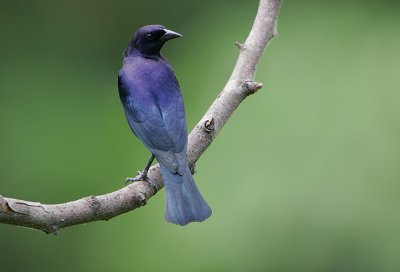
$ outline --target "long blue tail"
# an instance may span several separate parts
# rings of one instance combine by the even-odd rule
[[[165,217],[166,221],[183,226],[191,222],[200,222],[206,220],[212,213],[211,209],[205,201],[199,191],[194,181],[189,167],[186,167],[185,175],[173,174],[167,168],[160,163],[162,175],[166,190],[166,204]]]

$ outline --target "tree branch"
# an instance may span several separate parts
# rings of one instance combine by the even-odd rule
[[[193,169],[196,162],[211,143],[239,105],[246,97],[254,93],[261,88],[262,84],[253,81],[256,68],[266,46],[276,34],[276,23],[282,0],[260,0],[258,11],[251,30],[244,44],[236,43],[240,50],[239,56],[232,74],[225,87],[200,121],[189,135],[188,160]],[[94,221],[107,220],[126,212],[131,211],[144,205],[157,192],[146,182],[136,182],[116,191],[103,195],[86,197],[75,201],[59,204],[44,204],[9,198],[4,197],[0,195],[0,223],[22,226],[41,230],[47,233],[57,233],[60,229],[70,226]],[[163,187],[159,166],[155,165],[149,169],[149,176],[159,189]]]

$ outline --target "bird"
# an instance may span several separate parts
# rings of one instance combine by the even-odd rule
[[[123,64],[118,74],[118,88],[120,98],[130,129],[151,153],[151,157],[143,171],[133,178],[128,178],[126,182],[133,182],[146,179],[157,191],[157,188],[147,175],[152,162],[156,158],[160,166],[161,175],[166,189],[166,197],[165,220],[170,223],[183,226],[193,222],[202,222],[211,216],[212,210],[204,199],[194,181],[187,159],[188,134],[183,99],[179,84],[171,65],[160,53],[161,48],[169,40],[182,37],[182,35],[161,25],[147,25],[137,29],[124,52]]]

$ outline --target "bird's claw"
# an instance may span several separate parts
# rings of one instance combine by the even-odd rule
[[[158,190],[157,185],[149,178],[147,174],[148,174],[147,171],[143,171],[143,172],[138,171],[138,175],[136,177],[132,178],[126,178],[126,184],[135,182],[140,181],[146,181],[152,186],[156,193]]]
[[[126,183],[132,182],[131,183],[138,181],[144,181],[148,180],[147,172],[145,171],[142,172],[138,171],[138,175],[136,177],[132,178],[128,178],[126,179]]]

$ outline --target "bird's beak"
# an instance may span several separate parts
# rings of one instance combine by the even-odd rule
[[[182,37],[182,35],[178,33],[171,30],[165,29],[164,30],[165,32],[163,36],[161,36],[161,40],[165,41],[176,38]]]

